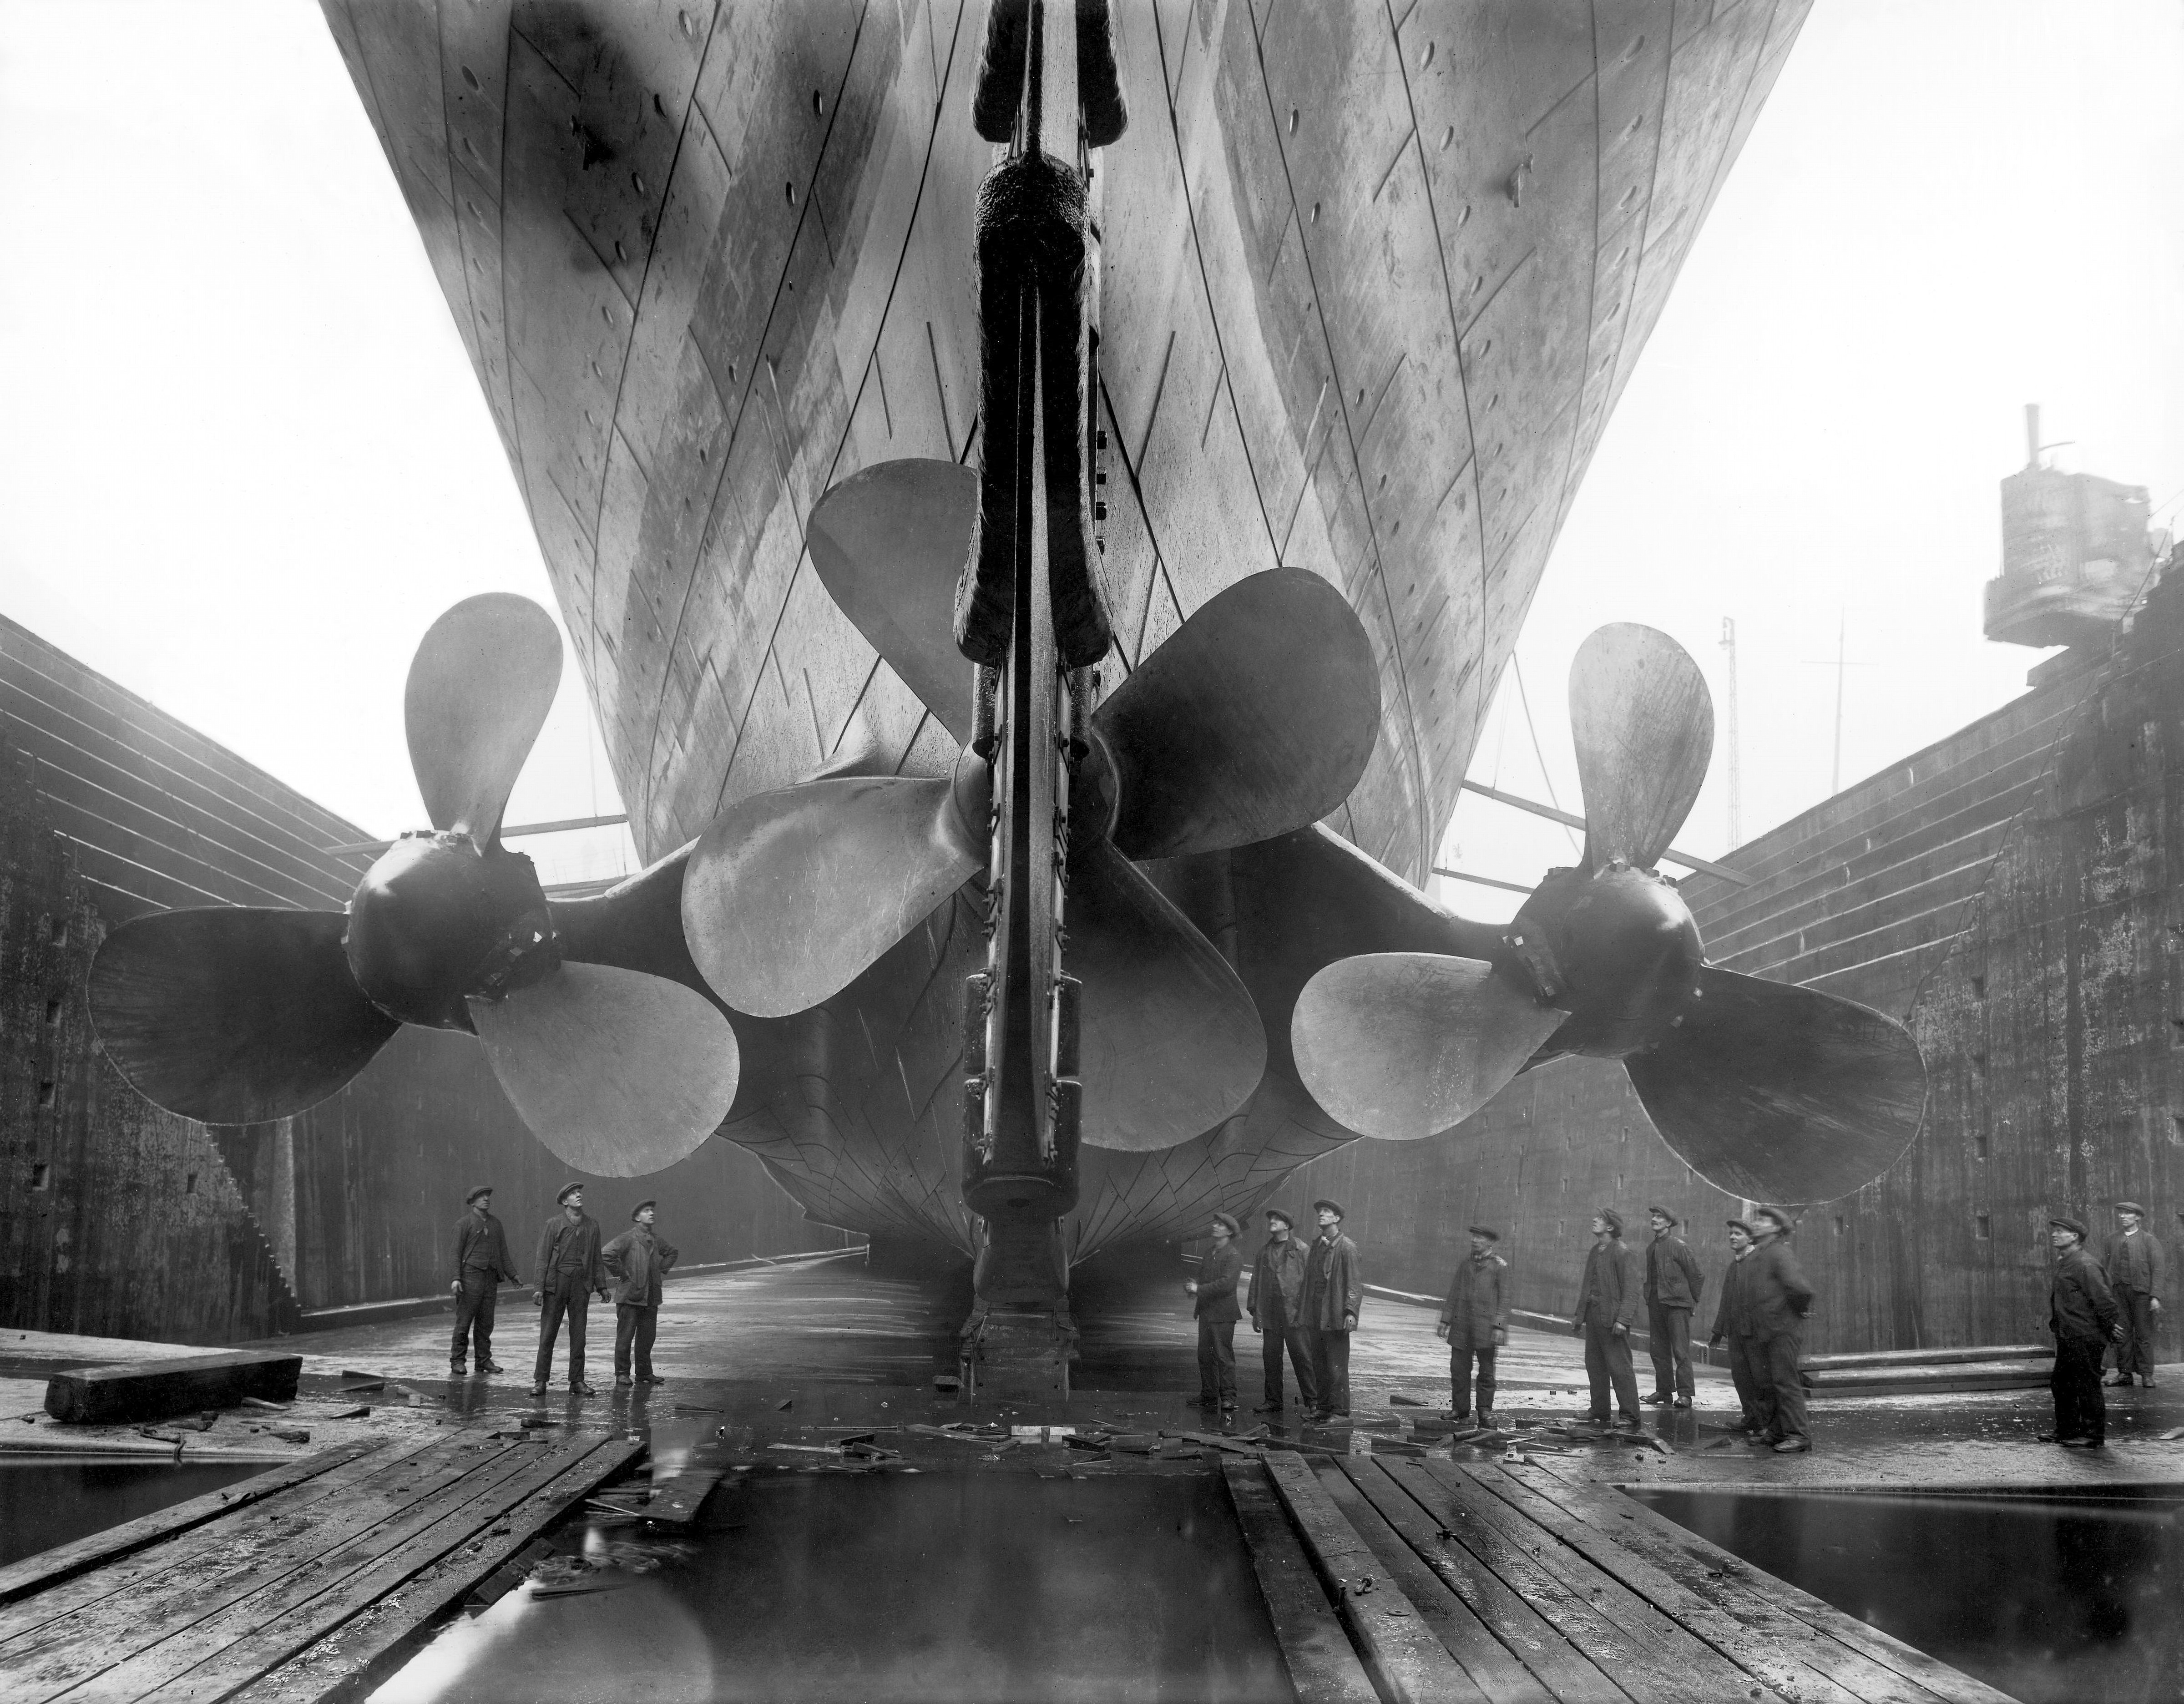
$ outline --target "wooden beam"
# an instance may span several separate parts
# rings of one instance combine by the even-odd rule
[[[1574,828],[1590,831],[1585,819],[1467,779],[1460,783],[1462,789]],[[1730,867],[1670,848],[1661,855],[1667,860],[1721,877],[1741,888],[1756,885],[1752,878]]]
[[[1378,1696],[1285,1517],[1261,1466],[1225,1458],[1221,1466],[1284,1659],[1300,1704],[1379,1704]]]
[[[625,824],[628,820],[627,813],[614,814],[502,827],[498,834],[503,841],[517,838]],[[326,849],[326,854],[337,856],[383,852],[396,843],[387,839],[343,844]]]
[[[301,1356],[253,1350],[230,1350],[157,1361],[79,1368],[54,1373],[48,1382],[44,1410],[54,1419],[69,1423],[129,1423],[158,1420],[184,1412],[238,1406],[246,1396],[283,1403],[295,1397],[302,1365]]]
[[[1433,875],[1529,895],[1534,888],[1521,884],[1480,876],[1436,866],[1432,867]]]

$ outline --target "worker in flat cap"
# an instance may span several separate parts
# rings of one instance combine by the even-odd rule
[[[647,1199],[632,1210],[632,1227],[608,1243],[601,1251],[601,1262],[614,1281],[610,1293],[616,1307],[616,1331],[614,1352],[615,1385],[619,1389],[631,1389],[633,1350],[636,1384],[655,1385],[666,1383],[655,1373],[651,1356],[655,1339],[664,1274],[675,1265],[680,1252],[655,1231],[657,1203]]]
[[[1611,1385],[1618,1405],[1617,1423],[1633,1430],[1642,1428],[1630,1338],[1642,1300],[1643,1279],[1638,1256],[1622,1240],[1623,1220],[1613,1209],[1602,1206],[1591,1222],[1594,1242],[1587,1254],[1573,1329],[1585,1339],[1585,1357],[1590,1389],[1589,1418],[1599,1426],[1610,1424],[1609,1398]]]
[[[576,1395],[597,1394],[583,1378],[588,1308],[593,1293],[606,1297],[606,1274],[601,1257],[600,1227],[583,1209],[584,1185],[571,1181],[556,1194],[560,1211],[543,1227],[534,1263],[538,1272],[537,1301],[542,1310],[539,1340],[531,1395],[543,1396],[551,1369],[554,1346],[561,1322],[566,1318],[569,1335],[569,1389]]]
[[[1507,1341],[1507,1311],[1505,1279],[1509,1263],[1496,1251],[1499,1233],[1481,1224],[1468,1227],[1469,1256],[1457,1266],[1446,1295],[1435,1334],[1450,1346],[1451,1419],[1461,1422],[1470,1417],[1474,1362],[1478,1390],[1478,1423],[1484,1428],[1494,1426],[1496,1351]]]
[[[456,1318],[450,1352],[450,1375],[459,1378],[465,1376],[465,1356],[474,1340],[476,1369],[481,1375],[495,1374],[504,1370],[492,1360],[491,1347],[499,1285],[504,1282],[521,1284],[501,1222],[490,1211],[493,1191],[490,1185],[478,1185],[465,1195],[466,1210],[454,1228],[452,1292],[455,1298]]]
[[[1647,1210],[1652,1236],[1646,1251],[1644,1294],[1649,1324],[1649,1350],[1654,1373],[1654,1390],[1643,1400],[1648,1404],[1692,1407],[1695,1389],[1690,1345],[1690,1323],[1703,1294],[1704,1280],[1697,1261],[1679,1232],[1679,1218],[1666,1208],[1656,1205]]]
[[[1245,1306],[1256,1333],[1262,1337],[1263,1401],[1254,1407],[1254,1413],[1281,1413],[1284,1407],[1284,1364],[1285,1356],[1295,1372],[1301,1411],[1308,1415],[1316,1410],[1316,1393],[1310,1345],[1301,1317],[1307,1255],[1304,1242],[1295,1235],[1293,1217],[1286,1209],[1271,1207],[1265,1210],[1267,1237],[1254,1263]]]
[[[2164,1261],[2163,1247],[2145,1227],[2146,1211],[2138,1202],[2120,1201],[2114,1210],[2120,1228],[2109,1239],[2101,1261],[2126,1331],[2115,1350],[2115,1384],[2129,1386],[2136,1374],[2148,1389],[2155,1384],[2155,1335],[2162,1307],[2158,1294],[2163,1284]]]
[[[1237,1407],[1234,1342],[1234,1327],[1242,1316],[1237,1294],[1241,1275],[1240,1223],[1228,1212],[1215,1212],[1209,1227],[1212,1245],[1201,1259],[1198,1278],[1186,1284],[1186,1291],[1194,1297],[1201,1382],[1200,1407],[1217,1410],[1223,1417],[1234,1415]]]
[[[2058,1214],[2048,1218],[2049,1241],[2055,1252],[2050,1286],[2050,1328],[2056,1339],[2056,1356],[2050,1379],[2054,1413],[2053,1430],[2038,1434],[2040,1440],[2070,1448],[2099,1448],[2104,1445],[2105,1408],[2100,1382],[2101,1357],[2107,1342],[2122,1342],[2127,1331],[2104,1272],[2085,1249],[2086,1228],[2078,1219]]]
[[[1752,1256],[1757,1246],[1752,1227],[1741,1218],[1725,1221],[1731,1259],[1723,1278],[1717,1309],[1708,1340],[1711,1348],[1727,1347],[1733,1384],[1739,1400],[1742,1417],[1740,1429],[1754,1438],[1771,1432],[1774,1412],[1772,1387],[1766,1373],[1763,1342],[1752,1301]]]
[[[1362,1271],[1357,1245],[1343,1230],[1344,1210],[1338,1202],[1323,1198],[1313,1204],[1319,1232],[1307,1253],[1303,1304],[1304,1320],[1311,1346],[1317,1406],[1311,1417],[1321,1423],[1349,1417],[1351,1403],[1348,1372],[1351,1338],[1357,1325],[1362,1299]]]
[[[1747,1304],[1756,1328],[1756,1351],[1772,1405],[1768,1428],[1757,1435],[1757,1441],[1769,1444],[1779,1453],[1802,1453],[1811,1448],[1801,1366],[1804,1322],[1815,1296],[1788,1245],[1792,1224],[1786,1212],[1774,1206],[1754,1206],[1747,1217],[1755,1239]]]

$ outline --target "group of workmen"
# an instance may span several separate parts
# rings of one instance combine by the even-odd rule
[[[677,1261],[679,1251],[656,1232],[657,1202],[643,1200],[632,1210],[631,1228],[603,1245],[600,1226],[584,1210],[584,1184],[571,1181],[556,1194],[558,1211],[542,1228],[533,1264],[538,1277],[533,1303],[540,1309],[540,1329],[531,1395],[543,1397],[549,1378],[555,1342],[565,1321],[568,1328],[568,1389],[577,1396],[598,1394],[584,1378],[588,1307],[593,1295],[616,1304],[615,1384],[619,1388],[665,1384],[651,1365],[665,1274]],[[504,1371],[491,1357],[498,1289],[502,1283],[521,1284],[503,1224],[491,1211],[493,1188],[480,1184],[465,1196],[466,1211],[454,1230],[456,1321],[450,1350],[450,1375],[462,1378],[474,1345],[474,1365],[482,1376]]]
[[[1234,1341],[1234,1327],[1247,1316],[1262,1343],[1264,1399],[1252,1412],[1274,1415],[1284,1412],[1284,1360],[1291,1365],[1305,1417],[1319,1424],[1350,1417],[1349,1347],[1362,1308],[1363,1289],[1357,1247],[1343,1231],[1344,1208],[1326,1198],[1312,1204],[1319,1233],[1307,1244],[1298,1239],[1292,1214],[1282,1208],[1265,1209],[1267,1239],[1255,1262],[1244,1301],[1237,1300],[1242,1271],[1240,1221],[1224,1211],[1214,1214],[1210,1231],[1212,1245],[1185,1290],[1195,1297],[1201,1406],[1230,1417],[1238,1408]]]
[[[2048,1217],[2048,1234],[2055,1256],[2050,1285],[2050,1328],[2057,1343],[2051,1382],[2055,1423],[2039,1439],[2070,1448],[2102,1448],[2104,1444],[2106,1406],[2103,1394],[2103,1358],[2113,1350],[2115,1370],[2107,1383],[2128,1388],[2138,1378],[2149,1389],[2155,1384],[2154,1337],[2159,1321],[2164,1256],[2160,1245],[2145,1228],[2145,1209],[2136,1201],[2122,1201],[2114,1208],[2120,1227],[2097,1258],[2089,1248],[2086,1224],[2064,1214]]]

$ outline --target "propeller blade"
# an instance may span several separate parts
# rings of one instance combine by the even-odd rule
[[[953,599],[967,556],[979,499],[976,471],[950,461],[905,459],[868,467],[829,489],[814,507],[806,525],[806,544],[822,584],[845,615],[960,744],[968,743],[972,726],[974,669],[964,659],[953,638]]]
[[[681,919],[692,957],[708,983],[732,1009],[759,1016],[783,1016],[816,1006],[846,985],[918,925],[985,863],[984,848],[963,823],[952,778],[865,777],[816,781],[745,799],[722,815],[699,838],[683,879]]]
[[[1655,628],[1621,622],[1597,629],[1582,643],[1572,665],[1568,703],[1587,824],[1586,868],[1596,871],[1617,858],[1635,867],[1652,870],[1684,823],[1706,777],[1714,724],[1710,694],[1696,664],[1676,642]]]
[[[739,1055],[735,1034],[726,1017],[701,994],[660,977],[599,965],[566,962],[556,972],[493,1002],[473,997],[467,1003],[476,1030],[502,1088],[531,1132],[568,1166],[596,1177],[633,1177],[662,1170],[696,1150],[728,1114],[739,1077]]]
[[[1259,572],[1224,589],[1200,609],[1102,703],[1093,720],[1114,766],[1117,811],[1111,838],[1132,859],[1153,859],[1248,844],[1305,827],[1335,810],[1353,790],[1374,748],[1380,714],[1379,675],[1365,630],[1337,588],[1305,570],[1284,567]]]
[[[210,1124],[245,1124],[291,1117],[332,1095],[358,1074],[401,1025],[367,999],[355,983],[342,944],[348,921],[344,913],[213,906],[152,914],[122,923],[106,938],[96,956],[88,987],[92,1013],[104,1052],[141,1095],[171,1112]]]
[[[435,621],[421,643],[410,670],[404,703],[410,759],[430,821],[435,829],[465,831],[482,845],[495,842],[508,796],[554,700],[561,671],[563,646],[553,621],[536,603],[515,594],[496,593],[475,596],[453,606]]]
[[[1834,1200],[1880,1178],[1901,1156],[1920,1128],[1926,1093],[1925,1070],[1915,1044],[1905,1027],[1878,1011],[1819,991],[1707,966],[1699,974],[1700,997],[1663,1042],[1624,1061],[1641,1100],[1669,1146],[1710,1183],[1748,1200],[1811,1203]]]
[[[1147,878],[1096,834],[1072,844],[1070,852],[1066,967],[1082,981],[1080,1078],[1083,1083],[1083,1140],[1095,1146],[1135,1152],[1167,1149],[1211,1130],[1242,1108],[1257,1087],[1267,1061],[1264,1028],[1250,994],[1223,955]]]
[[[1323,1109],[1346,1128],[1382,1140],[1414,1140],[1447,1130],[1473,1114],[1518,1073],[1564,1022],[1567,1014],[1538,1002],[1497,977],[1485,961],[1420,952],[1386,952],[1350,957],[1326,966],[1307,982],[1291,1016],[1291,1040],[1300,1078]]]

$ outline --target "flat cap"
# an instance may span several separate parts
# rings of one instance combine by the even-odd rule
[[[1285,1228],[1295,1228],[1295,1221],[1292,1214],[1284,1208],[1271,1206],[1263,1210],[1265,1217],[1270,1219],[1279,1219]]]
[[[466,1206],[475,1203],[481,1197],[492,1195],[494,1188],[489,1184],[482,1184],[473,1188],[467,1192],[464,1199]]]
[[[1787,1214],[1781,1209],[1767,1206],[1761,1206],[1753,1207],[1751,1216],[1753,1219],[1763,1218],[1769,1220],[1779,1229],[1787,1231],[1791,1228],[1791,1222]]]
[[[2082,1241],[2087,1234],[2086,1228],[2081,1222],[2067,1217],[2051,1215],[2048,1220],[2049,1226],[2063,1228],[2071,1233]]]
[[[1607,1227],[1611,1233],[1619,1237],[1624,1228],[1622,1217],[1612,1208],[1603,1207],[1599,1210],[1597,1216]]]
[[[1225,1225],[1232,1238],[1241,1235],[1241,1227],[1240,1222],[1234,1216],[1224,1211],[1216,1211],[1212,1217],[1216,1223]]]
[[[655,1200],[648,1199],[637,1204],[632,1210],[631,1217],[633,1222],[642,1213],[648,1209],[654,1209],[656,1212],[657,1204]]]
[[[1648,1214],[1658,1216],[1665,1220],[1669,1226],[1674,1227],[1680,1225],[1680,1222],[1678,1216],[1664,1206],[1652,1206],[1648,1208]]]
[[[582,1181],[571,1181],[565,1184],[557,1194],[556,1198],[557,1205],[566,1205],[569,1196],[583,1189],[585,1186]]]
[[[2142,1218],[2148,1216],[2143,1206],[2137,1203],[2126,1200],[2117,1203],[2114,1210],[2118,1212],[2130,1212]]]
[[[1315,1213],[1323,1210],[1332,1211],[1339,1220],[1346,1217],[1344,1208],[1337,1202],[1326,1198],[1314,1201],[1313,1207]]]
[[[1499,1241],[1499,1233],[1494,1229],[1479,1225],[1468,1226],[1468,1234],[1483,1237],[1494,1241]]]
[[[1752,1226],[1743,1219],[1733,1217],[1724,1221],[1727,1228],[1742,1230],[1749,1238],[1754,1235]]]

